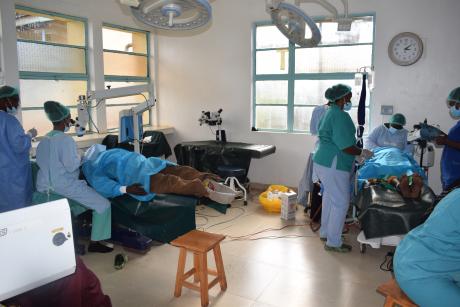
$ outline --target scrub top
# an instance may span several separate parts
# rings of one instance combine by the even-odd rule
[[[437,205],[432,213],[425,223],[412,230],[403,240],[397,248],[395,256],[395,271],[401,280],[410,280],[434,277],[449,277],[460,282],[460,189],[456,189],[450,193]]]
[[[442,153],[441,162],[441,178],[443,189],[446,190],[453,184],[460,179],[460,150],[447,146],[445,146]],[[456,142],[460,142],[460,121],[448,132],[448,139]]]
[[[414,153],[413,152],[413,146],[407,143],[408,130],[404,129],[397,130],[395,133],[391,133],[389,129],[386,125],[382,125],[375,128],[369,135],[365,140],[364,147],[365,148],[373,151],[378,148],[385,147],[394,147],[399,149],[410,154]]]
[[[356,144],[356,139],[355,137],[356,129],[352,120],[348,112],[342,111],[337,105],[332,104],[321,120],[319,130],[319,145],[313,159],[316,164],[331,168],[334,158],[337,157],[336,169],[349,172],[352,168],[355,157],[344,152],[343,149],[350,147]]]
[[[0,212],[18,209],[30,205],[32,198],[32,175],[31,166],[29,160],[29,151],[31,147],[31,136],[25,133],[19,121],[13,116],[0,110]]]

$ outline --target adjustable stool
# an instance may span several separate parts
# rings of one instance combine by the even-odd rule
[[[196,230],[192,230],[171,242],[172,245],[180,248],[180,252],[177,271],[174,295],[176,298],[181,296],[182,287],[186,287],[192,290],[200,292],[201,296],[201,303],[202,307],[208,306],[209,302],[208,290],[219,283],[222,291],[226,291],[227,285],[223,262],[220,247],[220,242],[225,239],[225,236]],[[193,252],[194,256],[194,267],[185,273],[184,273],[187,251]],[[217,270],[210,270],[207,266],[207,253],[213,249]],[[217,277],[208,284],[208,274]],[[193,283],[185,281],[193,275],[194,277]]]

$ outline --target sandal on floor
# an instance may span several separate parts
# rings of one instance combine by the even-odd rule
[[[128,256],[123,254],[118,254],[115,256],[114,263],[114,268],[118,270],[123,269],[126,264],[128,261]]]

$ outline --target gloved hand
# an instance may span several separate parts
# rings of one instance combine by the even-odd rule
[[[31,136],[31,138],[35,138],[36,137],[38,133],[36,129],[34,128],[33,128],[29,130],[28,129],[27,134]]]
[[[367,149],[362,149],[362,151],[361,153],[356,159],[360,165],[361,164],[365,162],[364,161],[373,157],[374,153],[371,151]]]
[[[129,194],[137,195],[142,196],[147,194],[147,193],[143,188],[141,184],[137,183],[134,184],[129,186],[127,186],[126,191]]]

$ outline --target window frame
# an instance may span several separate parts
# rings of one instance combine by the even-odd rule
[[[312,105],[310,104],[294,105],[295,93],[295,81],[300,80],[354,80],[356,72],[318,73],[295,73],[295,54],[297,49],[307,49],[304,47],[300,47],[290,42],[288,47],[270,48],[257,48],[257,28],[261,26],[274,26],[272,20],[253,22],[252,31],[252,122],[251,126],[256,127],[256,110],[257,106],[281,106],[287,108],[287,129],[279,129],[257,128],[257,131],[268,132],[307,134],[312,135],[308,127],[307,131],[294,129],[294,107],[315,107],[319,104]],[[281,49],[288,49],[288,70],[287,74],[257,74],[257,51],[283,50]],[[288,91],[287,104],[256,104],[256,81],[288,81]],[[373,23],[372,44],[368,43],[329,44],[316,47],[314,48],[320,48],[369,45],[372,46],[371,59],[371,67],[374,67],[376,13],[361,13],[359,14],[350,14],[349,18],[369,17],[373,17]],[[327,21],[331,19],[324,16],[312,17],[315,22]],[[365,107],[369,109],[369,114],[371,114],[372,108],[372,91],[369,92],[369,106]],[[371,115],[367,126],[371,127]]]
[[[17,38],[17,42],[33,43],[33,44],[54,46],[77,49],[84,50],[85,62],[85,73],[65,73],[45,72],[23,71],[18,70],[19,76],[19,80],[40,80],[63,81],[86,81],[88,91],[90,87],[90,81],[89,64],[88,60],[89,56],[88,41],[88,19],[86,18],[68,15],[21,5],[15,5],[15,10],[23,10],[32,13],[42,14],[82,22],[84,26],[85,42],[84,46],[46,42],[22,39]],[[26,111],[43,110],[43,107],[21,107],[21,112]],[[77,109],[77,104],[73,105],[66,105],[71,109]],[[78,97],[75,97],[76,102]],[[90,131],[92,131],[90,124]]]
[[[147,77],[131,76],[105,75],[104,72],[104,84],[107,82],[144,82],[150,85],[151,81],[151,76],[150,59],[151,55],[150,40],[150,36],[151,32],[149,31],[133,28],[104,22],[102,25],[102,32],[104,28],[110,28],[116,30],[120,30],[145,34],[146,38],[146,54],[142,53],[109,49],[103,48],[103,52],[107,52],[114,53],[137,56],[144,56],[147,60]],[[123,106],[134,106],[139,104],[137,103],[112,104],[105,102],[106,109],[112,107]],[[149,109],[149,123],[143,123],[143,127],[152,126],[152,109]],[[106,130],[110,132],[116,131],[120,128],[118,127],[116,128],[109,128]],[[149,92],[149,96],[153,96],[153,93]],[[103,38],[103,32],[102,34],[102,40]],[[106,110],[106,116],[108,115]]]

